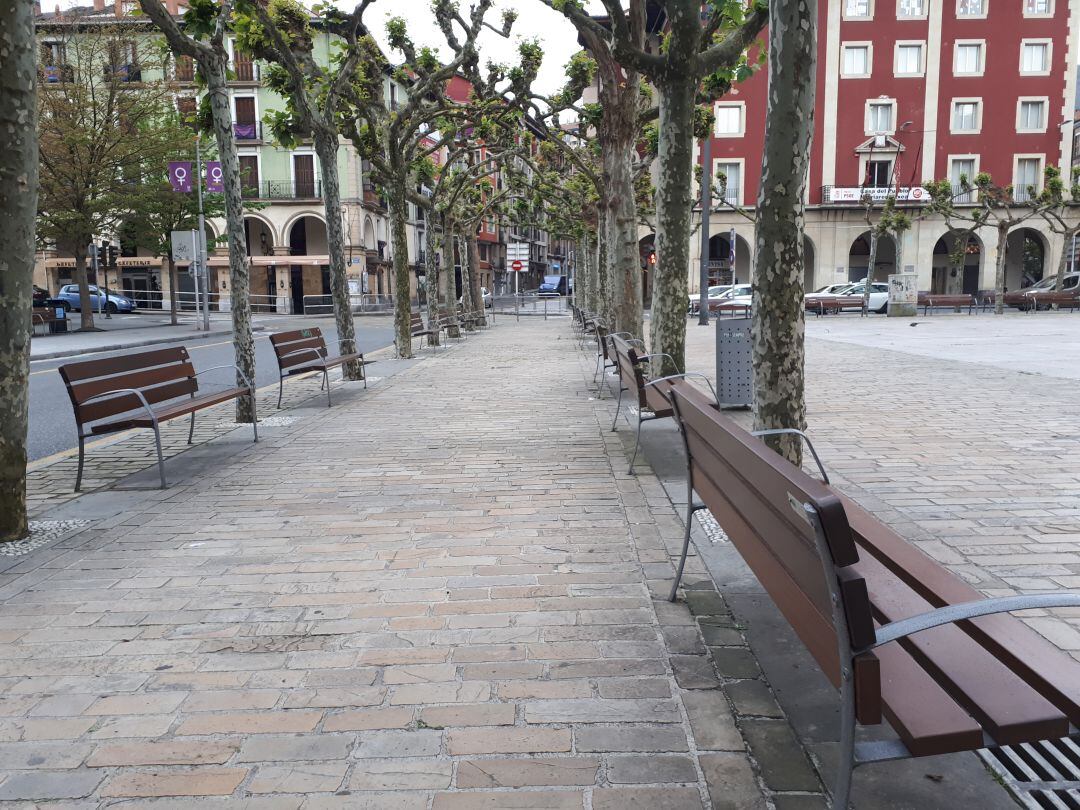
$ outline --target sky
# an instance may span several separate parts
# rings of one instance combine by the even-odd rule
[[[481,36],[481,66],[489,59],[497,62],[512,63],[516,61],[517,45],[523,38],[538,38],[545,55],[535,88],[544,95],[557,91],[565,82],[564,65],[578,48],[576,34],[572,26],[558,13],[536,0],[497,0],[487,19],[497,27],[501,27],[501,13],[506,7],[518,10],[518,17],[509,40],[487,29]],[[385,24],[387,17],[402,16],[408,21],[414,41],[419,45],[444,46],[444,41],[431,12],[429,0],[375,0],[365,14],[365,20],[382,46],[386,49]],[[43,9],[51,9],[57,4],[63,9],[75,5],[89,5],[91,0],[42,0]],[[338,0],[338,4],[344,11],[353,9],[353,0]],[[469,8],[471,0],[459,0],[463,11]],[[599,2],[587,2],[587,7],[603,8]],[[401,54],[389,54],[392,61],[400,62]],[[310,6],[314,0],[301,0]],[[447,58],[449,53],[443,52],[442,57]]]

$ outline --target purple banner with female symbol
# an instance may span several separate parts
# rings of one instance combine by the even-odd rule
[[[193,187],[192,181],[191,162],[169,162],[168,167],[168,171],[169,181],[174,192],[182,192],[187,193],[192,191]]]
[[[208,192],[215,193],[224,193],[223,178],[223,171],[220,161],[209,161],[206,165],[206,185]]]

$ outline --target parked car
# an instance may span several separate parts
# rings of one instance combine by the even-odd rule
[[[1035,284],[1018,290],[1007,292],[1004,297],[1004,304],[1023,310],[1029,310],[1033,304],[1038,307],[1038,295],[1057,291],[1057,278],[1056,274],[1041,280]],[[1075,291],[1080,283],[1080,271],[1063,274],[1061,289],[1064,292]]]
[[[853,286],[853,282],[844,282],[824,286],[813,292],[805,294],[804,298],[811,299],[821,297],[829,297],[843,294],[849,287]]]
[[[752,300],[752,284],[739,284],[730,287],[721,294],[715,304],[710,299],[710,311],[721,307],[733,306],[738,307],[743,306],[750,307]]]
[[[50,297],[48,291],[33,284],[33,290],[32,307],[45,307]]]
[[[134,312],[136,308],[134,301],[126,296],[111,292],[107,296],[94,285],[89,285],[92,309],[95,313],[103,310],[113,313],[127,313]],[[64,302],[65,309],[79,311],[81,306],[79,288],[78,284],[70,284],[62,287],[56,298]]]
[[[538,296],[562,296],[568,294],[568,280],[566,276],[560,275],[546,275],[543,280],[538,289]]]
[[[723,293],[730,289],[730,285],[721,285],[708,287],[707,293],[710,309],[711,310],[714,303],[718,302]],[[697,314],[699,310],[699,296],[695,294],[688,297],[688,314]]]
[[[889,287],[887,283],[873,282],[871,288],[868,305],[868,311],[883,314],[887,311]],[[865,289],[865,280],[851,285],[837,295],[858,297],[863,298]]]
[[[481,295],[485,308],[493,308],[493,300],[491,292],[485,287],[481,287]],[[458,304],[463,304],[463,296],[459,298]]]

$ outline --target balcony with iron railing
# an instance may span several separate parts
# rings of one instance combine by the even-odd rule
[[[260,81],[260,71],[257,63],[248,58],[243,58],[239,57],[234,59],[231,65],[231,69],[233,73],[232,81],[247,83],[255,83]]]
[[[47,65],[39,67],[39,75],[40,81],[44,84],[50,84],[69,83],[74,81],[74,67],[68,64],[60,64],[58,65]]]
[[[265,180],[258,183],[242,183],[242,196],[247,199],[280,200],[321,199],[321,182],[315,178],[311,180],[293,180],[285,181]]]
[[[262,141],[262,122],[238,122],[233,124],[234,138],[238,141]]]
[[[138,64],[126,63],[128,64],[108,65],[103,65],[103,78],[107,81],[132,82],[142,82],[141,68]]]

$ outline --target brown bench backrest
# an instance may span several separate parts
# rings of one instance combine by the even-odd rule
[[[647,381],[642,364],[639,359],[640,354],[634,346],[623,339],[618,337],[614,337],[609,339],[615,353],[615,359],[619,374],[626,389],[636,394],[639,408],[643,408],[647,406],[645,387]]]
[[[282,370],[327,357],[327,347],[320,328],[310,328],[272,334],[270,338],[279,366]]]
[[[129,392],[86,402],[92,397],[121,389],[138,389],[151,405],[182,396],[194,394],[199,390],[195,372],[186,348],[182,346],[121,355],[108,358],[65,364],[58,369],[63,379],[74,410],[77,424],[82,425],[122,414],[143,407],[137,396]]]
[[[797,513],[793,505],[810,504],[819,516],[836,571],[852,647],[861,648],[875,639],[870,602],[865,581],[848,568],[859,561],[858,553],[842,502],[828,487],[782,458],[724,414],[694,385],[673,386],[670,394],[686,444],[692,485],[819,665],[835,684],[838,680],[837,630],[834,625],[829,584],[817,548],[813,527]],[[876,664],[861,674],[869,673],[870,683],[857,673],[856,687],[863,690],[863,702],[877,700]]]

